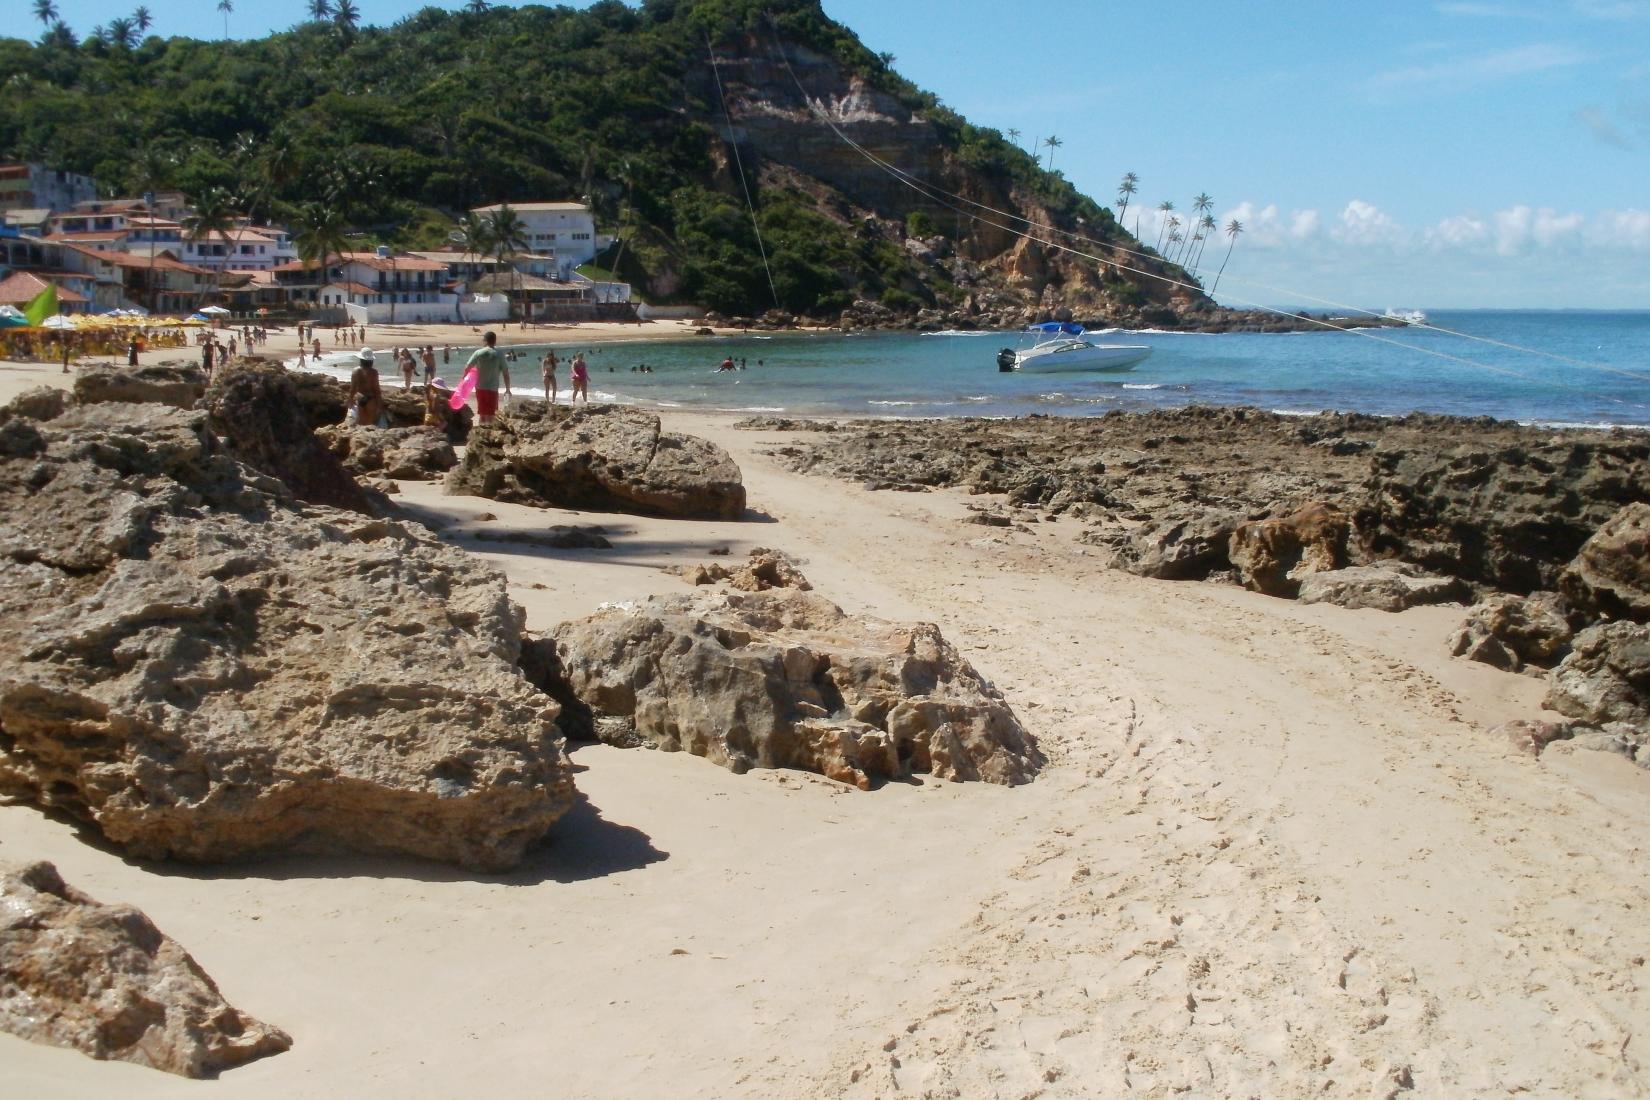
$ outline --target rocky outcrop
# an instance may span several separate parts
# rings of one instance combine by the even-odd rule
[[[240,1012],[225,1001],[214,982],[179,944],[162,933],[143,913],[129,906],[101,904],[65,884],[52,864],[40,862],[19,866],[0,865],[0,1029],[28,1040],[76,1049],[99,1060],[122,1060],[192,1078],[204,1078],[291,1047],[287,1034]]]
[[[279,482],[236,464],[205,429],[206,414],[155,406],[93,405],[39,425],[17,419],[0,429],[10,444],[0,450],[0,577],[0,793],[80,818],[128,853],[139,858],[223,862],[290,850],[402,853],[492,870],[510,867],[572,803],[572,785],[551,702],[515,669],[524,615],[509,601],[503,576],[417,528],[294,503]]]
[[[307,414],[300,402],[291,376],[278,364],[259,361],[232,365],[216,372],[205,400],[211,431],[221,439],[232,457],[283,482],[299,500],[373,515],[382,510],[313,431]]]
[[[439,429],[423,426],[403,428],[350,427],[340,424],[319,429],[316,434],[349,472],[357,476],[376,475],[397,480],[438,480],[457,464],[458,458],[453,446]]]
[[[853,619],[819,596],[791,588],[754,593],[705,592],[608,609],[556,629],[555,640],[570,690],[600,719],[620,717],[635,735],[665,750],[693,752],[740,773],[752,767],[801,767],[868,790],[876,781],[927,772],[941,778],[1015,784],[1028,781],[1043,761],[1040,752],[995,688],[981,678],[931,624],[903,624]]]
[[[479,425],[473,431],[463,460],[447,477],[447,491],[516,503],[690,518],[739,519],[745,510],[745,492],[739,469],[725,450],[706,440],[664,432],[657,416],[620,406],[600,405],[575,409],[522,401],[490,425]]]
[[[1201,579],[1230,566],[1228,556],[1233,533],[1241,521],[1234,513],[1215,511],[1138,528],[1125,534],[1092,539],[1085,533],[1085,540],[1111,544],[1114,549],[1113,566],[1137,575],[1169,580]]]
[[[1573,723],[1551,722],[1527,719],[1518,719],[1503,724],[1490,731],[1492,737],[1504,738],[1512,749],[1522,754],[1537,757],[1553,742],[1571,739],[1576,734]]]
[[[68,392],[52,387],[37,387],[19,394],[6,406],[0,409],[0,425],[13,418],[21,418],[33,420],[49,420],[61,415],[68,407]]]
[[[1570,653],[1551,673],[1545,705],[1559,713],[1596,726],[1609,727],[1617,724],[1637,728],[1642,739],[1650,739],[1650,625],[1617,622],[1592,626],[1575,635]]]
[[[1372,555],[1398,557],[1436,571],[1517,594],[1556,587],[1560,572],[1589,538],[1627,503],[1650,501],[1650,441],[1599,435],[1573,438],[1537,436],[1498,446],[1472,442],[1445,448],[1383,447],[1374,452],[1368,502],[1357,515],[1358,532]]]
[[[289,373],[299,404],[303,407],[308,423],[316,429],[344,423],[348,409],[346,384],[328,375],[299,370]],[[382,391],[386,416],[390,429],[424,427],[426,409],[422,385],[403,391],[396,383],[383,376]],[[474,420],[472,409],[467,404],[456,411],[442,405],[443,432],[451,444],[462,445]]]
[[[1650,621],[1650,504],[1634,503],[1623,508],[1602,525],[1584,544],[1559,579],[1560,590],[1579,613],[1590,619],[1605,618],[1627,619],[1640,622]]]
[[[801,590],[811,590],[812,586],[787,555],[779,551],[763,548],[754,548],[749,553],[747,563],[731,567],[718,562],[696,564],[682,567],[678,571],[689,583],[697,586],[725,582],[730,588],[751,592],[763,591],[774,588],[791,588]]]
[[[1228,559],[1246,587],[1274,596],[1294,597],[1300,589],[1302,576],[1337,569],[1344,565],[1349,524],[1348,518],[1336,508],[1320,502],[1312,504],[1285,517],[1248,522],[1238,526],[1229,538]]]
[[[1437,576],[1403,562],[1382,562],[1364,566],[1357,566],[1307,574],[1299,580],[1298,600],[1303,603],[1329,603],[1349,608],[1398,612],[1415,606],[1462,601],[1471,595],[1468,587],[1455,578]]]
[[[197,367],[179,364],[162,364],[150,366],[130,367],[97,366],[83,367],[77,371],[73,388],[74,403],[79,404],[107,403],[159,403],[181,408],[192,408],[205,392],[208,383],[205,374]]]
[[[1459,629],[1451,637],[1449,643],[1452,654],[1511,671],[1523,671],[1527,666],[1548,669],[1568,651],[1573,634],[1569,610],[1560,596],[1550,592],[1537,592],[1528,596],[1498,595],[1490,597],[1473,607]]]

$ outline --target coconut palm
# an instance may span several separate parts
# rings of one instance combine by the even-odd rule
[[[1022,133],[1019,129],[1013,128],[1009,128],[1004,132],[1010,141],[1017,146]]]
[[[184,237],[187,242],[197,244],[220,237],[226,244],[226,256],[216,265],[213,291],[215,296],[221,289],[222,273],[228,261],[228,247],[231,243],[229,235],[236,227],[236,213],[232,197],[223,188],[212,188],[191,201],[195,211],[183,220]]]
[[[234,8],[233,0],[218,0],[216,7],[218,11],[222,12],[224,16],[224,36],[226,40],[229,36],[228,16],[233,12]]]
[[[486,0],[469,0],[465,5],[465,10],[473,14],[480,15],[490,10],[491,4]]]
[[[1118,206],[1117,219],[1120,225],[1133,195],[1138,191],[1138,176],[1132,172],[1128,172],[1123,176],[1118,189],[1119,202]]]
[[[139,35],[145,35],[153,24],[153,18],[147,6],[139,6],[132,15],[132,22]]]
[[[1193,218],[1190,224],[1193,229],[1199,224],[1202,217],[1207,215],[1213,204],[1212,198],[1206,193],[1201,192],[1193,199]],[[1187,251],[1189,255],[1192,244],[1196,243],[1196,235],[1194,231],[1192,240],[1188,242]],[[1184,266],[1183,260],[1187,257],[1182,257],[1182,266]]]
[[[332,8],[334,25],[347,37],[354,33],[360,18],[360,10],[352,0],[334,0]]]
[[[1043,140],[1043,145],[1049,149],[1049,157],[1047,170],[1052,172],[1052,161],[1054,149],[1062,146],[1063,142],[1056,135],[1051,135]]]
[[[1202,256],[1206,247],[1207,241],[1217,227],[1217,223],[1211,214],[1206,213],[1198,220],[1198,239],[1202,242],[1193,261],[1193,275],[1201,263]]]
[[[106,32],[109,43],[120,48],[130,50],[137,42],[137,32],[131,19],[117,17],[109,22]]]
[[[1161,216],[1159,220],[1160,224],[1159,235],[1155,248],[1161,252],[1164,234],[1168,221],[1168,217],[1175,209],[1174,203],[1169,200],[1165,200],[1158,205],[1157,210]]]
[[[1224,258],[1210,293],[1217,289],[1220,278],[1229,259],[1237,238],[1244,230],[1242,223],[1235,218],[1226,223],[1225,232],[1229,238],[1228,252]]]
[[[521,220],[514,209],[507,204],[502,204],[487,215],[487,236],[491,245],[491,251],[501,263],[508,265],[516,254],[528,248],[527,234],[529,229]],[[512,267],[512,283],[515,283],[515,272]]]
[[[45,28],[49,29],[53,23],[59,21],[59,13],[53,0],[35,0],[33,11],[36,18],[40,20]]]
[[[318,22],[324,22],[334,13],[330,0],[308,0],[307,7],[311,20]]]
[[[313,267],[329,268],[333,257],[340,256],[348,250],[347,224],[340,208],[328,202],[310,202],[302,206],[295,221],[293,241],[300,261],[306,268]]]

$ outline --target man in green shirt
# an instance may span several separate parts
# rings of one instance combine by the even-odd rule
[[[478,372],[475,392],[478,421],[484,424],[492,422],[497,413],[499,384],[502,378],[505,394],[511,394],[510,376],[504,354],[496,347],[496,332],[489,331],[484,334],[484,346],[473,352],[466,364],[466,369],[473,368]]]

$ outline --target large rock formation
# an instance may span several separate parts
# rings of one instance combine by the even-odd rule
[[[310,425],[315,428],[344,424],[348,408],[346,384],[328,375],[300,370],[289,373],[299,403],[303,408]],[[385,377],[382,388],[386,416],[390,428],[423,427],[426,410],[422,385],[405,391]],[[466,405],[457,410],[443,408],[444,432],[449,442],[458,445],[466,441],[473,419],[473,411]]]
[[[745,492],[738,467],[723,449],[705,440],[663,432],[657,416],[620,406],[554,407],[541,402],[519,402],[492,424],[474,428],[462,462],[448,476],[447,491],[525,504],[696,518],[740,519],[745,507]]]
[[[998,692],[968,665],[932,624],[901,624],[853,619],[817,595],[791,588],[757,593],[703,592],[609,609],[558,628],[554,635],[568,686],[597,717],[626,719],[636,735],[664,749],[693,752],[740,773],[751,767],[799,767],[868,789],[875,780],[926,772],[945,778],[1014,784],[1027,781],[1043,758]]]
[[[1367,504],[1357,512],[1358,531],[1372,555],[1398,557],[1432,570],[1515,593],[1555,588],[1560,572],[1591,536],[1627,503],[1650,500],[1650,441],[1602,436],[1568,438],[1557,436],[1506,443],[1467,443],[1444,449],[1404,445],[1375,451]]]
[[[1452,654],[1512,671],[1521,671],[1527,666],[1549,668],[1567,652],[1574,633],[1568,608],[1556,593],[1538,592],[1525,596],[1503,594],[1489,597],[1473,607],[1449,642]]]
[[[316,434],[350,473],[357,475],[375,475],[398,480],[437,480],[458,464],[456,451],[441,430],[423,426],[399,428],[349,427],[341,424],[320,428]]]
[[[206,414],[155,406],[92,405],[43,423],[13,418],[0,430],[0,639],[0,793],[78,816],[133,856],[219,862],[286,850],[407,853],[491,869],[510,867],[572,802],[572,785],[550,701],[515,669],[523,618],[499,573],[414,528],[293,502],[279,482],[237,465],[205,429]]]
[[[1624,725],[1637,729],[1641,741],[1650,739],[1650,626],[1625,621],[1592,626],[1575,635],[1570,654],[1553,670],[1545,703],[1550,709],[1596,726]]]
[[[1583,544],[1576,557],[1564,570],[1559,582],[1560,589],[1578,611],[1589,618],[1620,618],[1643,622],[1650,621],[1650,504],[1634,503],[1623,508],[1608,520]]]
[[[51,863],[0,868],[0,1029],[28,1040],[73,1048],[98,1059],[123,1060],[193,1078],[203,1078],[291,1047],[286,1033],[250,1017],[226,1003],[214,982],[182,947],[165,935],[141,912],[129,906],[101,904],[65,884]]]
[[[78,404],[106,403],[160,403],[182,408],[192,408],[206,391],[207,381],[204,372],[197,367],[178,363],[166,363],[151,366],[125,367],[98,365],[83,367],[77,371],[73,387],[74,401]]]
[[[205,400],[212,432],[223,440],[231,456],[283,482],[298,499],[371,515],[381,510],[317,436],[290,376],[278,363],[255,361],[232,365],[216,372]]]
[[[1298,600],[1303,603],[1330,603],[1349,608],[1398,612],[1416,606],[1458,601],[1469,596],[1467,586],[1457,579],[1430,574],[1408,563],[1388,561],[1359,566],[1309,573],[1299,579]]]

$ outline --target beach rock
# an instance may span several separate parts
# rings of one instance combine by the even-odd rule
[[[230,456],[283,482],[299,500],[373,515],[383,510],[314,433],[291,377],[278,363],[252,362],[231,365],[216,372],[205,400],[211,431],[223,441]]]
[[[315,429],[344,424],[348,408],[346,383],[327,375],[300,370],[288,373],[309,424]],[[426,410],[423,386],[404,391],[381,377],[381,390],[384,399],[385,415],[391,429],[424,427]],[[473,410],[466,404],[457,410],[443,407],[445,423],[442,429],[449,442],[456,446],[464,444],[473,421]]]
[[[68,395],[65,391],[52,387],[36,387],[20,394],[0,410],[0,423],[15,418],[44,421],[60,416],[68,407]]]
[[[159,403],[181,408],[191,408],[206,393],[207,377],[198,367],[174,364],[134,367],[94,366],[78,368],[73,387],[74,402],[81,405],[99,403]]]
[[[903,624],[853,618],[817,595],[789,588],[759,592],[700,592],[612,608],[556,628],[555,639],[570,690],[601,718],[625,718],[635,734],[660,748],[703,756],[738,773],[753,767],[799,767],[866,789],[877,781],[926,772],[945,779],[1017,784],[1030,779],[1044,759],[996,689],[977,674],[931,623]]]
[[[1196,516],[1179,518],[1140,528],[1128,534],[1115,551],[1113,565],[1135,575],[1172,580],[1199,579],[1231,566],[1228,554],[1233,534],[1242,518],[1226,512],[1208,512]]]
[[[1650,504],[1634,503],[1623,508],[1607,521],[1584,543],[1573,561],[1566,566],[1559,580],[1559,587],[1574,608],[1587,618],[1617,618],[1643,622],[1650,621]]]
[[[775,588],[788,588],[808,591],[813,587],[788,556],[779,551],[763,548],[754,548],[749,552],[748,561],[742,565],[732,567],[719,563],[705,563],[685,566],[677,570],[691,585],[701,585],[726,582],[730,588],[751,592],[764,591]]]
[[[1457,579],[1430,574],[1408,563],[1388,561],[1309,574],[1300,579],[1298,597],[1301,603],[1329,603],[1353,609],[1373,609],[1395,613],[1416,606],[1466,600],[1471,595],[1468,587]]]
[[[1569,654],[1552,672],[1544,705],[1561,714],[1599,727],[1622,726],[1638,729],[1640,740],[1650,739],[1650,625],[1622,622],[1595,625],[1576,634]]]
[[[1560,573],[1593,534],[1627,504],[1650,501],[1650,440],[1605,435],[1573,436],[1534,433],[1507,443],[1500,440],[1509,433],[1499,432],[1489,440],[1436,448],[1383,445],[1372,453],[1367,502],[1356,513],[1358,534],[1370,557],[1398,557],[1432,570],[1518,594],[1557,587]]]
[[[39,425],[40,451],[0,462],[0,686],[0,793],[79,818],[134,858],[219,862],[287,851],[405,853],[490,870],[510,868],[572,803],[570,770],[554,727],[556,705],[524,680],[516,667],[524,613],[509,600],[503,575],[418,528],[294,502],[280,483],[235,463],[206,429],[206,414],[157,406],[92,405]]]
[[[1537,758],[1549,744],[1559,740],[1566,740],[1575,736],[1576,728],[1574,724],[1526,719],[1518,719],[1503,724],[1490,731],[1492,737],[1504,738],[1515,751]]]
[[[340,424],[318,429],[315,434],[342,463],[346,469],[357,476],[373,474],[396,480],[437,480],[457,464],[458,458],[453,446],[439,429],[422,426],[401,428],[351,427]]]
[[[1322,502],[1309,505],[1285,517],[1244,523],[1235,528],[1230,537],[1227,557],[1246,587],[1271,595],[1290,598],[1299,592],[1302,576],[1341,568],[1345,561],[1346,541],[1350,527],[1347,515]]]
[[[692,518],[738,519],[745,510],[745,491],[737,465],[723,449],[705,440],[663,432],[657,416],[621,406],[604,405],[570,408],[523,401],[489,425],[474,428],[463,461],[448,474],[447,491],[524,504]]]
[[[31,1041],[72,1048],[100,1060],[122,1060],[192,1078],[204,1078],[291,1047],[290,1036],[235,1009],[225,1001],[214,982],[178,943],[165,935],[142,912],[129,906],[101,904],[65,884],[52,863],[37,862],[25,865],[0,865],[0,1029]]]
[[[1452,654],[1512,671],[1522,671],[1527,665],[1548,669],[1567,652],[1573,633],[1568,610],[1561,596],[1550,592],[1537,592],[1527,596],[1495,595],[1474,606],[1449,642]]]

